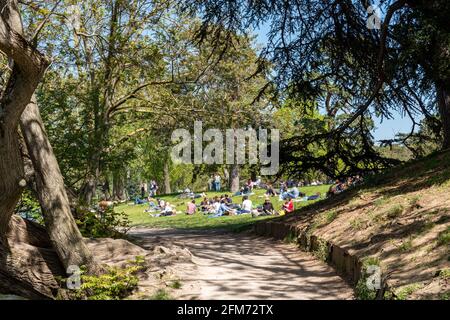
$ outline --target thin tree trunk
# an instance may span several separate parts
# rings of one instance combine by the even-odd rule
[[[438,85],[437,87],[438,101],[439,111],[442,124],[443,141],[442,148],[446,149],[450,148],[450,88],[448,89],[443,85]]]
[[[94,156],[94,158],[91,162],[88,169],[89,173],[86,178],[80,191],[80,202],[88,206],[91,204],[96,195],[96,191],[98,183],[98,179],[100,174],[99,164],[99,160],[97,160],[97,156]]]
[[[110,188],[110,184],[108,176],[106,175],[104,183],[102,188],[105,200],[109,201],[110,200],[114,197],[111,194]]]
[[[119,201],[124,200],[126,199],[125,184],[125,174],[119,170],[115,170],[113,174],[113,199]]]
[[[171,192],[170,177],[169,164],[167,160],[164,164],[163,172],[164,176],[164,190],[165,194],[170,194]]]
[[[97,266],[93,257],[84,242],[80,232],[71,213],[70,205],[63,180],[58,163],[44,128],[34,95],[30,103],[23,112],[21,119],[21,128],[28,152],[33,164],[36,175],[36,181],[38,197],[48,232],[53,245],[61,261],[66,268],[72,265],[80,266],[85,265],[92,272],[96,271]]]
[[[238,164],[234,164],[232,165],[231,166],[230,183],[229,188],[230,186],[230,192],[233,193],[234,193],[240,190],[240,169]]]

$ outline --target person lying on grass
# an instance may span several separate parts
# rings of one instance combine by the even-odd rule
[[[294,199],[299,197],[301,196],[305,196],[305,194],[301,193],[297,187],[295,186],[290,190],[292,191],[286,191],[280,194],[280,200],[285,200],[288,198]]]
[[[321,193],[319,192],[318,192],[314,195],[312,195],[307,198],[308,201],[316,200],[320,198],[321,197]]]

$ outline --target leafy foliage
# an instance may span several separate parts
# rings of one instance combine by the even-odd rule
[[[125,268],[112,267],[108,267],[105,274],[94,276],[85,274],[85,270],[82,269],[81,280],[81,288],[72,294],[72,298],[76,300],[119,300],[124,298],[130,294],[138,286],[138,278],[136,275],[139,271],[143,269],[143,257],[136,257],[136,260],[131,262]]]
[[[25,189],[22,194],[21,198],[18,204],[17,204],[15,212],[20,215],[24,218],[32,220],[42,225],[44,222],[39,202],[35,197],[29,189]]]
[[[104,238],[108,237],[115,238],[119,238],[124,237],[126,233],[130,228],[130,221],[128,215],[123,212],[116,212],[113,208],[109,208],[104,211],[94,212],[90,210],[79,208],[77,211],[77,217],[76,222],[83,236],[94,238]]]

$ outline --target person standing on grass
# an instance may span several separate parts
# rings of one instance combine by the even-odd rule
[[[144,199],[145,197],[145,188],[144,183],[141,183],[141,199]]]
[[[219,174],[216,174],[214,177],[214,182],[215,190],[216,192],[220,192],[221,188],[221,178]]]

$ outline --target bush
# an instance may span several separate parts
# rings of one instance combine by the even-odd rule
[[[170,295],[163,289],[159,289],[151,298],[150,296],[150,300],[170,300],[172,299]]]
[[[367,286],[367,281],[370,276],[367,271],[369,266],[380,266],[380,260],[376,257],[367,257],[363,262],[362,271],[362,275],[357,284],[355,288],[355,295],[358,300],[375,300],[377,296],[377,290],[371,289]]]
[[[317,239],[318,243],[318,245],[316,249],[312,252],[315,257],[322,261],[326,262],[328,258],[329,254],[329,251],[327,242],[323,240],[319,239]]]
[[[127,233],[130,228],[130,224],[129,217],[124,212],[116,213],[113,208],[109,208],[103,212],[94,212],[84,209],[79,208],[77,211],[77,217],[76,222],[83,236],[93,238],[102,238],[106,237],[115,238],[121,238]]]
[[[438,245],[446,245],[450,243],[450,227],[447,227],[447,229],[439,234],[438,239]]]
[[[325,220],[327,224],[331,223],[332,222],[336,219],[338,215],[337,211],[333,210],[329,211],[328,211],[325,216]]]
[[[417,283],[409,285],[408,285],[395,292],[395,300],[404,300],[408,299],[409,296],[416,291],[422,288],[422,285]]]
[[[138,279],[136,275],[143,267],[143,260],[141,257],[137,257],[135,261],[133,261],[127,266],[123,268],[113,267],[108,267],[106,273],[97,276],[85,275],[85,268],[82,268],[81,273],[81,287],[73,293],[71,294],[71,298],[77,300],[120,300],[131,294],[138,284]]]
[[[404,209],[402,205],[396,205],[392,207],[387,211],[387,217],[391,219],[394,219],[398,217],[403,213]]]

